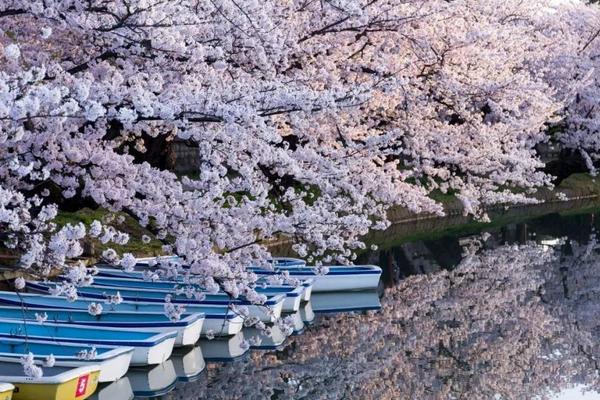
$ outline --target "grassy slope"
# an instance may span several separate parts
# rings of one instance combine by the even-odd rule
[[[157,255],[161,253],[161,249],[162,243],[154,238],[154,236],[146,229],[141,226],[131,217],[122,213],[114,213],[116,217],[121,216],[125,217],[124,223],[119,223],[115,220],[109,224],[116,229],[129,234],[130,238],[128,244],[121,246],[110,243],[104,244],[97,240],[92,241],[95,254],[99,254],[104,250],[108,248],[113,248],[120,253],[123,252],[130,252],[137,256],[152,255]],[[68,223],[75,224],[81,222],[88,226],[95,220],[101,221],[110,214],[107,210],[101,209],[93,210],[89,208],[84,208],[75,212],[60,212],[55,221],[59,226],[63,226]],[[143,235],[147,235],[153,239],[150,243],[144,244],[141,239]]]

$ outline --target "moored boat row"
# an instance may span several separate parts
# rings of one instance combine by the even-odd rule
[[[105,318],[110,320],[126,318],[135,314],[135,319],[128,319],[135,329],[146,330],[156,325],[155,319],[159,320],[159,327],[166,318],[164,304],[129,301],[124,301],[118,304],[103,304],[103,311],[98,318],[101,322]],[[25,293],[0,292],[0,305],[23,307],[29,309],[41,309],[46,310],[61,309],[71,312],[71,310],[80,310],[86,313],[92,304],[103,303],[95,298],[82,297],[71,302],[65,298],[56,296]],[[187,314],[204,314],[204,319],[200,331],[205,335],[210,332],[215,335],[234,335],[243,327],[243,318],[225,306],[186,305],[183,317]],[[168,324],[167,328],[174,329],[173,325]],[[75,318],[74,312],[71,319]]]
[[[356,265],[330,266],[318,268],[307,265],[302,259],[288,258],[273,258],[270,263],[269,267],[252,266],[248,269],[262,279],[284,275],[289,279],[304,281],[312,280],[312,292],[348,291],[359,290],[376,290],[379,284],[382,271],[380,267],[373,265]],[[163,263],[182,268],[184,272],[187,267],[178,256],[166,256],[162,257],[137,259],[137,264],[135,270],[126,272],[106,265],[100,267],[99,275],[109,277],[142,279],[144,270],[154,268],[159,274]],[[179,276],[178,280],[183,282],[183,276]]]
[[[223,361],[243,355],[250,349],[278,349],[290,334],[300,333],[309,319],[315,318],[309,303],[313,292],[330,292],[337,287],[347,290],[377,287],[381,270],[373,266],[347,267],[329,267],[329,271],[318,271],[295,259],[274,259],[270,268],[250,267],[259,278],[253,290],[266,300],[260,306],[241,296],[234,298],[223,292],[209,293],[191,279],[145,281],[140,270],[144,261],[132,273],[104,266],[89,286],[77,287],[78,299],[72,300],[53,295],[57,282],[27,281],[26,288],[29,293],[0,292],[0,400],[17,399],[86,399],[94,392],[98,383],[115,383],[106,387],[115,387],[133,383],[135,396],[142,396],[157,391],[137,383],[137,375],[151,377],[145,372],[140,372],[139,367],[155,365],[156,377],[150,381],[169,381],[175,369],[182,380],[194,380],[194,371],[204,369],[204,360]],[[268,336],[261,330],[250,327],[242,329],[245,319],[253,317],[265,323],[271,323],[279,319],[283,313],[288,313],[285,327],[272,323]],[[170,359],[176,347],[191,346],[197,343],[201,345],[182,352],[188,361],[181,363],[177,357]],[[25,371],[28,363],[30,368],[42,367],[43,376]],[[208,341],[200,337],[229,336],[225,340]],[[330,305],[317,308],[328,313]],[[203,343],[209,343],[202,358]],[[160,383],[161,391],[171,390]]]

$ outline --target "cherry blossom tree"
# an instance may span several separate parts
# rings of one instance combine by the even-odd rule
[[[531,202],[528,193],[551,182],[533,148],[547,138],[544,131],[573,100],[568,94],[585,83],[587,65],[581,67],[581,78],[559,73],[556,55],[575,55],[580,31],[561,22],[565,11],[550,1],[402,0],[362,1],[149,0],[4,0],[0,5],[0,167],[2,240],[22,253],[20,266],[43,273],[81,253],[79,242],[86,234],[123,243],[126,238],[108,226],[67,226],[57,232],[52,222],[57,206],[87,202],[109,210],[126,212],[152,231],[172,251],[184,257],[208,287],[245,288],[255,278],[244,269],[250,263],[263,263],[269,255],[264,242],[283,235],[293,238],[295,252],[313,262],[352,262],[355,250],[364,246],[360,239],[367,231],[387,227],[386,211],[392,206],[403,206],[414,212],[442,213],[442,207],[428,196],[433,190],[456,193],[468,213],[484,218],[480,205],[497,202]],[[159,149],[177,138],[197,148],[201,166],[197,177],[179,177],[164,168]],[[588,19],[596,15],[591,7],[577,2]],[[116,253],[108,251],[104,257],[119,264]],[[77,274],[75,281],[89,281]]]

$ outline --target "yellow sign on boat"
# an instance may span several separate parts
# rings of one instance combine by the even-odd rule
[[[12,384],[6,383],[0,383],[0,400],[11,400],[13,392],[14,387]]]
[[[14,379],[13,383],[15,387],[12,398],[14,400],[84,400],[91,396],[96,390],[99,378],[99,366],[94,366],[74,368],[57,374],[52,376],[45,376],[41,378],[20,377],[20,379]],[[44,373],[48,370],[53,368],[45,368]],[[5,400],[1,396],[0,400]]]

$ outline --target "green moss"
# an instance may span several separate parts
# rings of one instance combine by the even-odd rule
[[[586,194],[600,194],[600,180],[594,177],[587,173],[575,173],[566,178],[557,186],[556,190],[561,191],[561,190],[570,191],[577,193]]]
[[[149,256],[161,254],[161,249],[162,243],[154,237],[152,233],[143,227],[132,217],[124,213],[112,213],[107,210],[101,208],[94,210],[88,208],[84,208],[75,212],[59,212],[55,220],[60,227],[66,225],[67,223],[76,224],[81,222],[88,226],[95,220],[102,221],[106,218],[114,216],[114,220],[108,224],[120,231],[129,234],[129,242],[123,246],[112,243],[104,244],[97,240],[91,240],[86,244],[91,248],[93,248],[96,255],[108,248],[112,248],[120,253],[127,252],[132,253],[137,256]],[[141,238],[144,234],[153,239],[148,243],[143,243]],[[117,219],[121,216],[125,218],[120,224]]]
[[[434,200],[443,204],[451,203],[452,202],[457,201],[457,199],[455,193],[451,192],[443,193],[442,192],[438,190],[433,190],[429,195],[430,198]]]
[[[107,210],[101,209],[93,210],[89,208],[84,208],[75,212],[70,212],[60,211],[54,221],[61,227],[68,223],[75,224],[81,222],[87,225],[91,224],[95,220],[101,221],[110,214]]]

